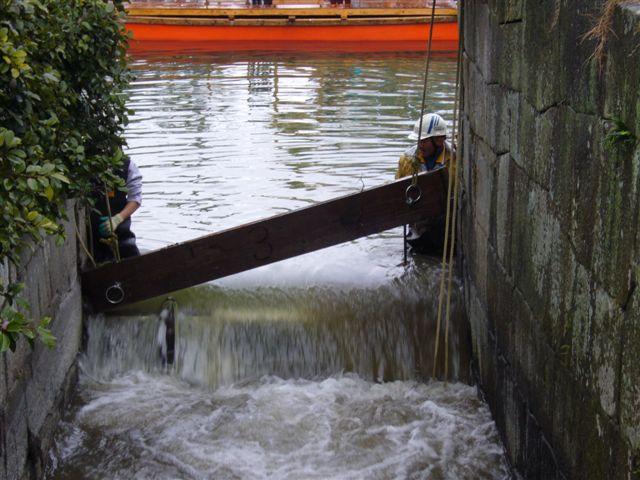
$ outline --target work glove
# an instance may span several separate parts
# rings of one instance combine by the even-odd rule
[[[118,213],[117,215],[112,216],[110,221],[108,216],[104,216],[100,217],[99,232],[102,237],[109,237],[117,228],[123,221],[122,217]]]

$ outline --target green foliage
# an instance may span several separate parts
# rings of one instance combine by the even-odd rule
[[[29,320],[23,312],[29,310],[29,304],[22,299],[18,295],[25,286],[19,283],[12,283],[5,289],[3,285],[0,285],[0,292],[6,300],[4,306],[0,312],[0,317],[2,320],[0,327],[0,352],[4,352],[8,349],[15,350],[18,339],[21,335],[25,337],[32,347],[36,336],[48,347],[52,347],[56,345],[56,340],[47,327],[51,321],[51,317],[44,317],[36,324]]]
[[[0,262],[9,261],[19,265],[21,251],[27,246],[39,242],[47,235],[55,235],[59,241],[64,240],[60,221],[65,218],[64,201],[68,198],[90,198],[94,185],[105,183],[110,186],[122,186],[122,182],[114,173],[122,164],[123,129],[127,120],[126,99],[122,94],[130,78],[126,60],[126,36],[121,19],[124,14],[122,1],[86,0],[0,0]],[[0,351],[11,348],[20,334],[31,341],[37,336],[46,344],[52,344],[45,319],[36,326],[21,313],[27,307],[18,299],[19,285],[1,286]]]
[[[614,125],[607,134],[605,140],[605,147],[610,151],[614,151],[617,149],[625,149],[634,146],[636,142],[636,137],[620,119],[614,120]]]

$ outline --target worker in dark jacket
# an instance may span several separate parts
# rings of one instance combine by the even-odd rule
[[[126,183],[126,192],[116,189],[107,193],[109,208],[107,204],[104,192],[98,195],[95,207],[97,211],[92,212],[91,223],[95,262],[111,261],[115,259],[114,251],[115,245],[110,245],[108,239],[112,237],[112,231],[116,234],[120,259],[140,255],[135,240],[135,236],[131,229],[131,215],[140,207],[142,200],[142,176],[136,164],[129,159],[125,159],[119,175]]]

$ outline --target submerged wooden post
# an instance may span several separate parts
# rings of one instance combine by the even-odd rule
[[[443,214],[446,207],[446,168],[420,174],[417,181],[421,191],[421,199],[411,206],[406,202],[405,193],[411,182],[411,177],[304,208],[173,245],[139,256],[86,271],[81,274],[83,294],[93,310],[97,312],[160,295],[348,241],[426,218],[433,218]]]

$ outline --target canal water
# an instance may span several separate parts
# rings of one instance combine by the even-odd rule
[[[413,256],[403,265],[402,230],[397,229],[229,277],[177,294],[175,364],[163,363],[166,309],[161,312],[161,302],[151,302],[114,316],[88,318],[79,396],[58,431],[48,479],[508,479],[502,446],[486,405],[478,399],[475,388],[464,383],[469,377],[469,341],[456,284],[454,293],[449,351],[449,383],[428,380],[432,369],[440,266],[437,259]],[[130,89],[129,105],[135,112],[127,129],[128,152],[144,174],[144,201],[133,222],[141,250],[151,250],[393,180],[398,155],[410,144],[406,137],[419,113],[424,56],[410,53],[179,52],[135,52],[132,63],[136,79]],[[428,108],[451,120],[455,61],[440,57],[433,62]]]

